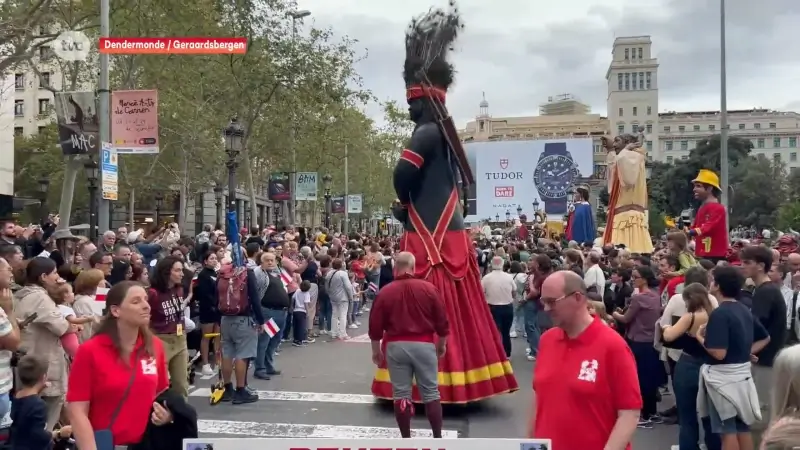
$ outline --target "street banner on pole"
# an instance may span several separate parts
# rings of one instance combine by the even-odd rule
[[[318,176],[317,172],[298,172],[295,178],[295,199],[298,201],[317,201],[317,184]]]
[[[338,214],[343,214],[345,211],[345,196],[337,196],[331,198],[331,213]]]
[[[279,201],[291,200],[290,177],[289,172],[274,172],[270,174],[268,186],[268,196],[270,200]]]
[[[118,201],[118,155],[116,150],[108,143],[102,143],[102,155],[101,159],[102,169],[101,173],[102,175],[101,185],[102,199],[107,200]]]
[[[363,207],[363,199],[362,194],[350,194],[348,200],[348,214],[358,214],[362,213]]]
[[[113,145],[119,154],[157,154],[159,150],[158,107],[158,92],[154,90],[133,90],[131,91],[115,91],[111,93],[111,133]]]
[[[88,154],[96,155],[100,152],[99,131],[99,121],[97,113],[99,105],[95,96],[94,92],[56,92],[54,96],[54,105],[56,113],[60,144],[64,155]]]

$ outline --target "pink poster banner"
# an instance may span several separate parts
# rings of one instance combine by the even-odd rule
[[[156,90],[134,90],[130,91],[114,91],[111,95],[111,128],[112,146],[116,149],[118,154],[157,154],[159,150],[158,123],[158,94]]]

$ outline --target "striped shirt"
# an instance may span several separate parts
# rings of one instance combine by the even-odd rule
[[[12,352],[7,350],[0,350],[0,394],[5,394],[11,391],[13,375],[11,367]],[[0,308],[0,337],[4,337],[8,335],[13,331],[12,326],[6,313]]]

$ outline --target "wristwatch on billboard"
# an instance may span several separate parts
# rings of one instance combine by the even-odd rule
[[[538,160],[534,173],[534,182],[540,197],[544,204],[545,214],[562,215],[567,212],[568,194],[569,189],[579,176],[577,166],[567,148],[566,142],[559,142],[555,143],[546,143],[543,151]]]

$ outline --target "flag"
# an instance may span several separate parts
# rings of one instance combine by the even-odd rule
[[[108,288],[98,288],[96,292],[95,299],[96,302],[101,302],[104,308],[105,305],[107,293],[110,291],[109,290]]]
[[[192,286],[196,287],[198,283],[198,274],[195,274],[192,279],[191,282]]]
[[[274,337],[280,331],[280,327],[278,327],[276,321],[275,323],[274,319],[270,318],[263,326],[266,333],[270,338]]]
[[[280,272],[280,277],[285,289],[286,289],[288,293],[289,288],[289,285],[294,281],[292,277],[285,269],[281,269]]]

